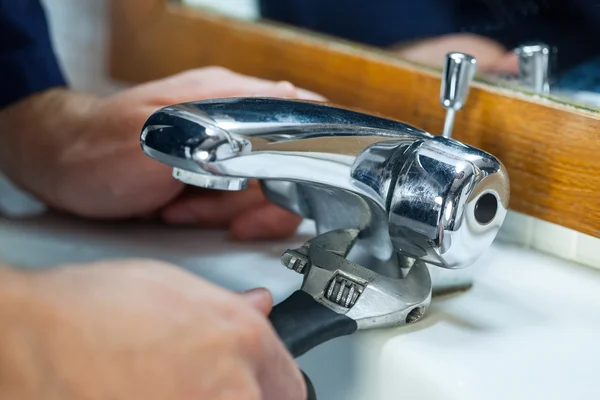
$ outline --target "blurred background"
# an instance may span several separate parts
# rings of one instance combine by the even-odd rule
[[[551,94],[560,98],[596,107],[600,105],[600,43],[597,39],[600,35],[600,0],[384,0],[373,2],[361,0],[227,0],[173,0],[201,9],[208,9],[234,17],[249,20],[265,19],[384,49],[408,61],[441,69],[445,53],[452,51],[464,52],[477,57],[479,77],[489,82],[543,94]]]
[[[343,4],[337,0],[164,0],[183,3],[200,11],[210,11],[245,20],[269,20],[386,50],[408,61],[440,69],[446,53],[450,51],[463,51],[478,58],[479,78],[497,84],[554,96],[595,107],[600,105],[600,25],[600,0],[382,0],[374,3],[363,0],[344,0]],[[43,0],[48,10],[55,45],[67,74],[75,87],[102,93],[121,87],[107,78],[106,70],[109,0]]]
[[[126,85],[116,83],[108,77],[108,60],[109,48],[108,43],[110,22],[109,17],[110,0],[42,0],[48,15],[53,42],[61,64],[72,86],[77,89],[102,94],[112,93]]]

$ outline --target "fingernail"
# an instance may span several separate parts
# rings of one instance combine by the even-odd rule
[[[278,92],[282,93],[281,97],[294,98],[302,100],[317,101],[326,101],[326,98],[318,94],[305,89],[298,88],[290,82],[286,81],[280,81],[275,86]]]
[[[252,307],[265,314],[269,313],[272,307],[273,303],[273,299],[271,294],[268,289],[262,288],[255,288],[242,293],[241,293],[245,301],[249,303]]]
[[[287,96],[291,97],[295,97],[297,92],[297,88],[291,83],[287,81],[279,81],[281,82],[277,82],[276,86],[279,91],[286,93]]]

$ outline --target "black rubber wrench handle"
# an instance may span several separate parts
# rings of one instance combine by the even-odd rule
[[[342,314],[336,312],[318,302],[311,295],[299,289],[282,302],[274,307],[269,318],[279,336],[294,357],[299,357],[320,344],[332,339],[354,333],[357,329],[357,322]]]
[[[337,313],[324,305],[318,302],[310,295],[302,290],[298,290],[281,303],[274,307],[269,317],[276,331],[292,355],[297,358],[313,348],[329,340],[354,333],[357,329],[357,322],[342,314]],[[308,400],[316,400],[316,396],[310,379],[303,373],[309,394]]]

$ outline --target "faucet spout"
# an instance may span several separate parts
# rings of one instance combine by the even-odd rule
[[[348,110],[302,102],[270,99],[243,98],[239,99],[225,99],[178,105],[165,108],[156,113],[146,122],[142,136],[142,148],[148,153],[161,161],[186,170],[216,176],[314,183],[354,191],[351,173],[357,158],[366,159],[365,153],[373,154],[370,167],[385,167],[390,154],[409,146],[417,140],[431,137],[425,133],[402,123],[378,118]],[[373,178],[376,174],[353,179]]]

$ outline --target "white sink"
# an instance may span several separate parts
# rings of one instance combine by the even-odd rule
[[[429,315],[413,327],[363,332],[324,344],[299,359],[299,363],[312,379],[322,400],[411,400],[578,399],[600,399],[600,372],[596,366],[600,363],[600,272],[509,245],[495,244],[478,264],[474,288],[466,292],[434,300]],[[303,242],[307,236],[299,236],[287,242],[252,244],[226,243],[223,233],[145,225],[97,224],[49,215],[26,220],[0,219],[0,259],[26,268],[66,262],[77,262],[116,257],[153,257],[171,261],[233,290],[243,290],[259,286],[270,288],[279,302],[300,285],[300,276],[280,266],[279,256],[287,248]],[[311,234],[310,225],[305,225],[300,232]]]

